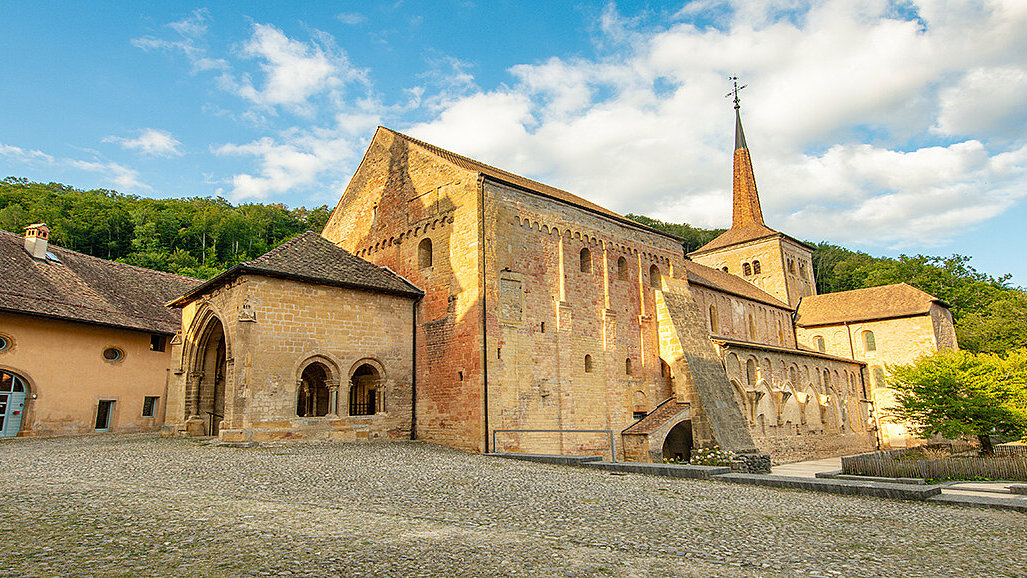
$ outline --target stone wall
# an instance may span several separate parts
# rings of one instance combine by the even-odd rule
[[[795,307],[801,297],[816,294],[811,251],[782,235],[776,236],[734,245],[692,257],[696,262],[717,269],[727,268],[727,272],[742,278],[791,306]],[[759,272],[755,271],[757,261],[759,265]],[[745,274],[747,264],[749,275]]]
[[[224,414],[219,435],[226,441],[292,439],[329,439],[345,441],[360,439],[410,439],[413,397],[413,301],[408,298],[246,274],[183,308],[183,338],[173,403],[169,405],[168,432],[184,428],[189,417],[188,385],[201,361],[197,349],[202,349],[203,327],[214,315],[223,325],[227,345],[224,393]],[[314,363],[325,370],[328,389],[336,389],[327,416],[299,417],[297,407],[303,371]],[[353,374],[364,364],[374,369],[379,378],[376,413],[365,416],[349,416],[348,396]]]
[[[930,354],[944,347],[956,347],[956,340],[950,312],[936,303],[928,314],[881,320],[810,327],[796,327],[796,334],[800,347],[815,350],[819,347],[817,338],[822,338],[826,354],[854,358],[867,364],[868,386],[874,405],[883,444],[887,448],[901,448],[919,441],[905,425],[889,419],[884,415],[895,404],[894,392],[885,386],[884,381],[887,366],[912,363],[921,356]],[[868,344],[868,333],[873,335],[871,348]]]
[[[704,312],[706,330],[714,337],[792,348],[795,347],[794,327],[792,321],[792,311],[775,307],[697,285],[691,283],[690,290],[700,310]]]
[[[652,279],[683,274],[681,246],[675,240],[598,214],[487,180],[485,184],[485,265],[487,290],[489,425],[491,429],[589,429],[612,430],[619,445],[620,431],[635,421],[635,412],[648,412],[672,395],[670,380],[662,376]],[[504,433],[499,435],[499,451],[546,451],[554,453],[593,453],[609,444],[604,434],[557,435]]]
[[[741,408],[756,446],[771,455],[777,463],[833,456],[875,449],[876,440],[870,418],[866,394],[869,390],[862,364],[828,355],[735,344],[720,345],[727,374],[734,387],[735,399]]]
[[[416,346],[417,397],[416,436],[421,439],[477,452],[486,450],[484,374],[484,344],[482,336],[481,265],[482,240],[480,190],[476,173],[463,169],[386,130],[380,128],[325,228],[322,236],[362,258],[397,272],[426,293],[419,307]],[[431,245],[429,265],[424,259],[428,241]]]
[[[714,444],[725,450],[735,452],[749,452],[756,449],[720,358],[704,329],[703,315],[695,303],[685,281],[665,279],[657,296],[661,351],[667,357],[673,372],[675,391],[679,401],[690,404],[694,447],[704,447]]]

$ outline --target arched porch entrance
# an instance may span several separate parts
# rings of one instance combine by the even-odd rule
[[[196,345],[187,393],[187,410],[190,435],[202,435],[217,436],[220,431],[221,423],[225,416],[225,404],[227,343],[223,325],[217,317],[211,314],[205,321]]]
[[[665,459],[685,462],[689,461],[692,448],[692,425],[691,420],[685,420],[675,425],[668,433],[663,444],[662,452]]]

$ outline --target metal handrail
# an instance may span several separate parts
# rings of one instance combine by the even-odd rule
[[[209,420],[209,430],[208,428],[209,435],[213,435],[214,427],[214,418],[224,418],[224,415],[204,410],[210,416]]]
[[[492,441],[493,453],[497,452],[497,434],[500,433],[605,433],[609,435],[611,456],[611,462],[617,462],[614,440],[614,431],[609,429],[593,430],[573,430],[551,429],[498,429],[493,431]]]

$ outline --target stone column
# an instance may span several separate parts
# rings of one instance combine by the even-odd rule
[[[329,392],[329,398],[328,415],[335,417],[339,416],[338,407],[338,394],[340,386],[338,380],[330,379],[325,382]]]
[[[206,435],[205,424],[203,419],[199,414],[200,409],[199,399],[204,373],[200,371],[194,371],[187,374],[186,397],[186,410],[187,418],[185,424],[185,435],[191,437],[200,437]]]
[[[194,371],[189,373],[187,377],[186,408],[187,418],[199,417],[200,397],[200,391],[204,374],[202,371]]]
[[[310,404],[310,393],[308,385],[301,379],[297,381],[297,392],[303,394],[303,416],[308,417],[311,415]]]

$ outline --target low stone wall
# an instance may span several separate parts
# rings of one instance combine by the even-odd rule
[[[776,464],[825,458],[875,450],[875,442],[872,432],[849,432],[805,432],[800,435],[788,434],[775,435],[770,432],[766,435],[754,434],[753,439],[759,449],[764,452],[769,453]]]
[[[843,473],[850,475],[872,476],[896,478],[951,479],[970,479],[979,478],[1003,480],[1027,480],[1027,452],[1012,452],[1006,455],[990,457],[946,457],[927,460],[903,459],[909,452],[918,450],[901,449],[865,454],[842,458]]]
[[[394,427],[394,420],[390,420],[387,414],[372,416],[349,416],[304,418],[300,417],[276,421],[256,422],[247,427],[236,429],[225,429],[220,432],[219,438],[226,442],[256,442],[298,440],[311,440],[345,442],[380,440],[410,440],[410,431]]]

